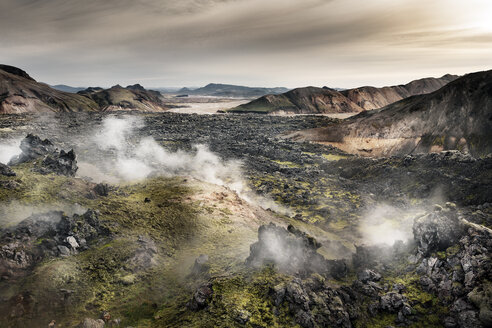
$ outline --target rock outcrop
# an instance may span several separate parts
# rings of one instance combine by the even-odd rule
[[[16,165],[24,163],[55,152],[56,151],[55,147],[51,141],[47,139],[43,140],[37,136],[32,134],[28,134],[21,142],[20,146],[22,153],[16,156],[9,161],[8,165]]]
[[[16,173],[8,166],[4,164],[0,163],[0,175],[7,176],[9,177],[16,176]]]
[[[329,273],[330,269],[330,263],[321,255],[316,251],[322,246],[314,238],[300,231],[291,225],[286,229],[272,223],[261,226],[258,230],[258,241],[250,246],[250,255],[246,260],[247,265],[255,267],[259,267],[269,263],[274,264],[279,270],[293,274],[297,274],[304,276],[314,272],[321,273]]]
[[[19,279],[35,265],[47,257],[66,256],[85,250],[90,242],[102,236],[106,236],[110,233],[100,222],[96,212],[89,210],[82,215],[75,214],[70,217],[58,211],[54,211],[41,214],[35,214],[22,221],[14,227],[0,230],[0,278],[5,279]]]
[[[22,153],[16,156],[9,161],[9,165],[16,165],[35,160],[36,159],[43,158],[40,164],[34,167],[33,170],[42,174],[48,174],[52,173],[60,175],[70,176],[74,176],[78,168],[77,165],[76,156],[73,150],[66,152],[63,150],[58,151],[50,140],[47,139],[43,140],[35,135],[29,134],[21,142],[20,146]]]

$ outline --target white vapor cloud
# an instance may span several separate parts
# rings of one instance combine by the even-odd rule
[[[5,164],[9,162],[11,158],[21,153],[20,145],[21,139],[17,139],[19,140],[5,140],[0,142],[0,163]]]
[[[200,144],[194,145],[192,151],[179,150],[175,152],[170,151],[161,146],[151,137],[141,137],[138,130],[145,126],[140,117],[130,116],[120,118],[116,117],[108,117],[103,120],[101,127],[93,136],[88,144],[79,145],[81,151],[84,152],[84,147],[95,149],[104,159],[97,159],[97,165],[94,159],[84,158],[80,159],[77,175],[81,177],[88,177],[97,182],[105,181],[110,183],[127,182],[142,180],[150,176],[190,176],[198,180],[226,187],[234,191],[243,199],[251,203],[286,214],[291,214],[288,210],[270,199],[257,195],[247,188],[243,178],[242,163],[237,160],[225,160],[209,150],[208,146]]]

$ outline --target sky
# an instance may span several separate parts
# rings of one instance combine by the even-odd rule
[[[379,86],[401,84],[414,79],[431,76],[438,77],[447,73],[456,74],[492,69],[492,1],[486,0],[200,0],[0,0],[0,62],[22,68],[38,81],[75,86],[101,86],[141,84],[147,87],[200,86],[210,83],[225,83],[255,86],[276,86],[295,87],[306,86],[355,87],[365,85]]]

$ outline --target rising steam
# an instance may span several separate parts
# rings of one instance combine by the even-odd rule
[[[358,228],[364,243],[370,245],[382,244],[393,245],[396,241],[400,240],[405,242],[413,238],[412,225],[413,227],[413,219],[418,213],[422,212],[422,208],[417,207],[401,208],[385,204],[380,204],[367,210],[363,215]]]
[[[97,149],[98,153],[106,154],[105,159],[96,165],[83,159],[79,164],[80,169],[77,175],[89,177],[95,181],[104,181],[112,183],[133,181],[144,179],[150,176],[190,176],[199,180],[218,185],[224,186],[234,191],[242,198],[251,203],[280,212],[288,214],[287,210],[274,202],[274,201],[258,195],[249,190],[244,182],[241,162],[237,160],[225,160],[209,150],[208,146],[200,144],[194,145],[189,152],[181,150],[174,152],[170,151],[159,145],[157,141],[151,137],[141,137],[137,131],[145,125],[140,118],[130,116],[125,118],[109,117],[103,120],[101,129],[95,133],[91,140],[91,147]]]
[[[0,163],[5,164],[7,164],[11,158],[21,153],[20,145],[21,139],[17,139],[19,140],[7,140],[0,143]]]

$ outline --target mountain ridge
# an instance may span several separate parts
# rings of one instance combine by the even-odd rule
[[[424,78],[412,81],[404,85],[388,86],[379,88],[370,86],[366,86],[338,91],[327,87],[320,88],[314,87],[309,87],[297,88],[279,95],[266,95],[249,103],[230,109],[229,112],[236,113],[252,112],[263,113],[281,113],[285,112],[292,113],[315,114],[343,113],[352,112],[356,113],[366,110],[370,110],[383,107],[389,104],[414,95],[432,92],[436,90],[457,78],[458,76],[447,74],[439,78]],[[300,95],[300,98],[293,97],[296,93]],[[332,99],[336,95],[330,93],[337,92],[334,102]]]
[[[215,83],[210,83],[205,86],[197,89],[183,88],[178,91],[182,94],[197,95],[207,96],[226,97],[243,97],[247,98],[258,97],[268,94],[278,94],[283,93],[288,91],[289,89],[282,87],[267,88],[265,87],[251,87],[238,85]]]
[[[145,89],[139,84],[126,87],[116,86],[108,89],[96,88],[88,88],[77,93],[61,91],[41,82],[37,82],[22,69],[7,65],[0,65],[0,114],[35,112],[66,112],[89,111],[133,110],[146,111],[163,111],[169,109],[164,103],[164,98],[159,92]]]
[[[417,95],[406,98],[382,108],[363,112],[340,123],[316,129],[300,131],[288,134],[287,137],[297,140],[318,142],[335,146],[345,151],[362,155],[378,156],[401,155],[422,152],[433,152],[454,149],[471,153],[476,156],[482,156],[492,152],[492,147],[488,141],[492,139],[492,70],[468,74],[453,81],[438,90],[428,94]]]

